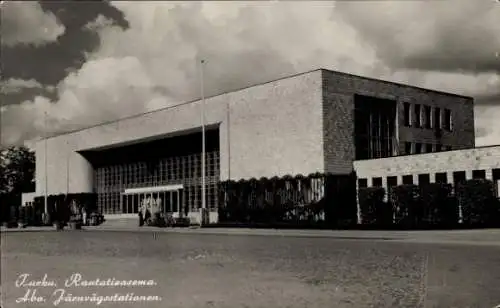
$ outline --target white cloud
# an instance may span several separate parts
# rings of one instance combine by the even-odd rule
[[[54,14],[48,12],[44,12],[40,4],[34,1],[7,1],[2,4],[0,15],[2,21],[0,25],[1,45],[14,46],[20,44],[26,44],[41,45],[55,41],[61,35],[66,31],[64,25],[60,24]]]
[[[49,107],[52,124],[51,130],[64,130],[76,126],[85,126],[199,97],[199,84],[196,59],[203,57],[208,61],[205,74],[208,95],[241,87],[294,73],[321,67],[480,97],[484,95],[495,95],[500,88],[498,73],[488,69],[493,63],[487,59],[487,53],[495,48],[497,41],[490,35],[496,30],[495,15],[482,8],[458,1],[447,11],[440,7],[416,3],[404,5],[399,1],[355,4],[318,2],[181,2],[128,2],[120,1],[111,3],[123,12],[130,25],[129,29],[123,30],[113,25],[102,16],[86,27],[100,34],[101,44],[98,50],[88,55],[88,60],[80,70],[72,72],[58,85],[59,101],[49,104],[42,98],[9,108],[5,113],[23,120],[12,121],[5,135],[20,127],[18,123],[24,123],[23,134],[10,139],[35,137],[40,128],[35,120]],[[487,122],[486,114],[477,112],[477,125],[500,126],[493,121]],[[500,144],[500,134],[492,135],[494,130],[488,129],[491,134],[486,141]],[[475,39],[473,43],[479,51],[470,47],[470,37],[486,35],[490,40]],[[429,69],[430,64],[444,62],[439,68],[447,72]],[[458,51],[450,54],[450,47],[440,41],[444,38]],[[459,20],[469,20],[470,29],[460,24]],[[500,111],[499,107],[488,107],[495,112]],[[464,31],[450,29],[455,25]],[[465,62],[463,52],[469,56]]]
[[[34,79],[26,80],[14,78],[10,78],[10,79],[0,82],[0,93],[8,94],[21,92],[24,89],[34,89],[38,88],[40,89],[44,87]]]

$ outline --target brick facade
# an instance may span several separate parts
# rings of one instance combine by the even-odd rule
[[[354,95],[358,94],[396,101],[398,106],[398,124],[397,134],[399,138],[399,152],[404,153],[405,142],[448,145],[455,149],[464,149],[473,148],[475,144],[473,98],[451,94],[383,81],[326,70],[322,70],[323,96],[323,113],[324,131],[323,135],[325,156],[325,171],[335,173],[344,173],[352,171],[352,163],[355,159],[354,142]],[[404,114],[403,105],[406,101],[411,104],[419,104],[451,110],[453,118],[453,127],[452,131],[443,130],[441,136],[436,136],[435,131],[431,129],[408,127],[404,127]]]

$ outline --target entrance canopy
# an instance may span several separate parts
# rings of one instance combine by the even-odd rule
[[[183,184],[176,184],[174,185],[157,186],[138,188],[131,188],[127,189],[122,193],[125,195],[135,194],[150,193],[159,192],[172,191],[176,191],[180,190],[184,188]]]

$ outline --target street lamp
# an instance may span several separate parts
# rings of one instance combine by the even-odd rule
[[[205,105],[204,82],[204,66],[205,62],[202,58],[200,65],[200,75],[201,97],[201,115],[202,137],[202,162],[201,166],[202,170],[202,208],[200,220],[201,224],[205,223],[204,222],[204,217],[206,209],[206,165],[205,167],[206,162],[205,135]]]

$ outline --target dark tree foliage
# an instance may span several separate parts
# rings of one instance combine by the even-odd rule
[[[11,147],[0,152],[0,193],[7,194],[19,194],[23,192],[30,192],[34,191],[35,157],[34,153],[25,147]]]

